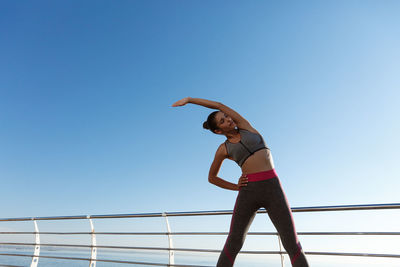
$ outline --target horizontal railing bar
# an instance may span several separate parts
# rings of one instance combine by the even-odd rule
[[[293,213],[294,212],[313,212],[332,211],[344,211],[365,210],[372,210],[393,209],[399,209],[400,207],[400,203],[391,203],[389,204],[368,204],[348,205],[326,206],[303,207],[292,208]]]
[[[400,258],[400,255],[398,254],[382,254],[364,253],[349,253],[331,252],[306,252],[304,253],[308,255],[321,256],[343,256],[362,257],[375,257],[394,258]]]
[[[94,233],[97,235],[174,235],[191,235],[202,234],[202,232],[192,233],[189,232],[187,233],[184,232],[180,233],[156,232],[39,232],[40,235],[47,235],[45,234],[52,235],[91,235]],[[0,236],[2,234],[38,234],[35,232],[0,232]],[[223,232],[214,234],[228,234],[227,232],[221,233]],[[211,233],[205,233],[204,231],[204,234],[213,234]]]
[[[2,264],[0,262],[0,266],[5,267],[24,267],[20,265],[14,265],[6,264],[8,265]]]
[[[142,250],[148,250],[165,251],[169,251],[192,252],[208,252],[219,253],[222,251],[220,250],[208,249],[174,248],[152,247],[141,247],[119,246],[105,246],[99,245],[95,246],[85,245],[63,244],[41,244],[41,247],[49,246],[60,247],[66,247],[89,248],[98,248],[115,249],[119,249]],[[276,251],[242,251],[239,253],[246,254],[281,254],[281,252]],[[33,246],[36,244],[34,243],[0,243],[0,245],[5,245],[26,246]]]
[[[92,248],[96,248],[119,249],[144,250],[169,251],[192,252],[203,252],[220,253],[222,250],[204,249],[197,249],[175,248],[149,247],[138,247],[116,246],[96,246],[84,245],[62,244],[41,244],[42,247],[48,246],[63,247],[69,247]],[[361,253],[352,253],[330,252],[305,252],[305,254],[310,255],[340,256],[354,256],[377,257],[383,257],[400,258],[400,254],[383,254]],[[241,251],[240,254],[261,254],[265,255],[270,254],[286,254],[286,252],[276,251]],[[23,245],[21,246],[27,245],[34,246],[34,243],[0,243],[0,245],[14,245],[18,246]]]
[[[95,246],[87,245],[65,244],[52,244],[46,243],[48,244],[40,243],[41,247],[51,246],[56,247],[66,247],[87,248],[97,248],[116,249],[120,249],[141,250],[148,250],[169,251],[171,250],[174,251],[199,252],[216,252],[220,253],[221,251],[222,250],[217,250],[197,249],[175,248],[152,247],[142,247],[120,246],[109,246],[99,245]],[[37,244],[33,243],[23,243],[5,242],[1,242],[0,245],[19,246],[34,246]],[[245,251],[241,253],[246,253]]]
[[[164,232],[92,232],[40,232],[41,235],[47,235],[45,234],[54,235],[90,235],[94,233],[97,235],[228,235],[230,232],[170,232],[172,233]],[[298,232],[297,235],[386,235],[384,236],[400,235],[400,232]],[[247,235],[273,235],[275,236],[279,234],[276,232],[248,232]],[[37,232],[0,232],[0,234],[37,234]]]
[[[6,264],[2,264],[0,261],[0,266],[3,267],[25,267],[21,265],[14,265]]]
[[[301,235],[369,235],[367,236],[374,235],[389,236],[400,235],[400,232],[299,232],[296,234]]]
[[[330,252],[303,252],[307,255],[322,256],[340,256],[363,257],[396,258],[400,258],[400,254],[385,254],[363,253],[352,253]],[[166,266],[179,266],[198,267],[202,267],[195,265],[173,265],[152,263],[134,262],[127,261],[107,260],[96,259],[95,261],[104,262],[124,263],[135,264],[151,265]],[[241,251],[240,254],[257,254],[270,255],[287,254],[286,252],[276,251]],[[175,251],[198,252],[209,252],[220,253],[220,250],[182,249],[178,249],[160,248],[159,250],[171,250]],[[63,259],[76,260],[85,260],[89,262],[90,258],[78,258],[66,257],[44,256],[41,255],[38,257],[43,258]],[[19,254],[12,254],[0,253],[0,256],[12,256],[33,257],[33,255]],[[141,249],[146,249],[145,247]]]
[[[10,218],[0,218],[0,222],[3,221],[20,221],[43,220],[61,220],[82,219],[86,219],[90,218],[95,219],[101,219],[124,218],[138,218],[153,217],[174,216],[191,216],[214,215],[228,215],[232,214],[232,210],[221,210],[219,211],[200,211],[178,212],[156,213],[130,214],[122,214],[100,215],[94,215],[86,216],[88,215],[68,216],[38,217]],[[395,209],[400,209],[400,203],[391,203],[389,204],[375,204],[353,205],[329,206],[303,207],[292,208],[292,212],[311,212],[334,211],[343,211],[366,210],[372,210]],[[260,213],[266,213],[266,209],[262,209],[257,212]]]
[[[184,264],[186,265],[172,264],[168,264],[156,263],[146,262],[126,261],[117,260],[97,259],[92,259],[93,262],[94,261],[100,262],[119,263],[127,264],[144,265],[158,266],[185,267],[211,267],[213,266],[196,265],[192,265]],[[41,255],[36,257],[43,258],[56,259],[71,260],[90,261],[91,259],[89,258],[68,257],[53,256],[47,256]],[[7,256],[28,257],[33,257],[33,255],[21,254],[14,254],[0,253],[0,256]]]
[[[193,252],[218,253],[222,252],[220,251],[222,250],[207,249],[203,249],[173,248],[151,247],[138,247],[116,246],[98,246],[82,245],[60,244],[41,244],[41,247],[51,246],[60,247],[64,247],[95,248],[118,249],[142,250],[165,251]],[[281,254],[284,252],[276,251],[240,251],[241,254]],[[29,246],[33,246],[36,244],[32,243],[0,243],[4,245]]]

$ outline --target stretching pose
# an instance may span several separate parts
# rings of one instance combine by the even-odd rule
[[[297,237],[291,211],[275,170],[271,154],[262,137],[251,125],[251,124],[235,111],[221,103],[203,99],[187,97],[178,101],[172,107],[183,106],[189,103],[200,105],[208,108],[220,110],[212,112],[202,126],[216,134],[225,135],[227,140],[218,147],[209,171],[209,182],[222,188],[239,191],[234,209],[229,233],[224,247],[219,257],[217,267],[233,266],[236,257],[242,247],[249,228],[259,208],[264,207],[277,230],[281,238],[283,245],[290,257],[292,266],[299,267],[309,267],[306,258]],[[227,158],[233,160],[241,167],[242,173],[237,185],[217,177],[222,161]]]

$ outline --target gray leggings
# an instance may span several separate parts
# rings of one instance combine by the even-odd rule
[[[230,231],[227,240],[218,260],[217,267],[233,266],[236,257],[243,245],[246,235],[258,209],[262,207],[266,209],[271,220],[279,233],[282,243],[290,258],[293,266],[298,267],[309,267],[303,251],[298,240],[292,216],[291,210],[281,186],[279,179],[276,177],[271,179],[254,182],[248,182],[247,186],[241,188],[237,197],[235,206],[231,222]]]

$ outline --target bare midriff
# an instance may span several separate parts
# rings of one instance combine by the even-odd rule
[[[263,150],[256,151],[253,155],[249,156],[243,164],[241,168],[242,170],[242,174],[247,174],[259,172],[264,171],[268,171],[274,169],[274,165],[273,161],[272,156],[269,149],[261,149]]]

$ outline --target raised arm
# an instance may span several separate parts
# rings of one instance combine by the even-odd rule
[[[174,107],[187,105],[185,104],[190,103],[200,105],[209,108],[213,109],[217,109],[229,116],[230,116],[239,128],[245,129],[252,128],[249,122],[245,119],[238,113],[229,107],[219,102],[198,98],[195,98],[187,97],[175,102],[172,106]]]

